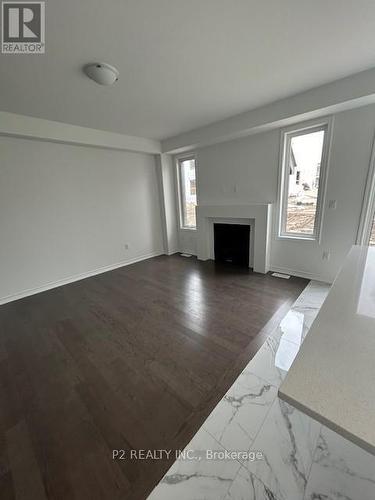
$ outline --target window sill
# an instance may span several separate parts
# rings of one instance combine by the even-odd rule
[[[320,239],[316,236],[312,236],[294,235],[278,235],[277,234],[276,239],[281,240],[304,241],[311,242],[318,242],[319,240]]]
[[[185,227],[181,226],[180,229],[180,230],[187,231],[195,231],[198,229],[195,227]]]

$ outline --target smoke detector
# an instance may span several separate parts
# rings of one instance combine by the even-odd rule
[[[119,75],[119,71],[114,67],[108,64],[104,63],[93,63],[85,66],[84,71],[86,75],[97,83],[101,85],[111,85],[115,83],[118,79]]]

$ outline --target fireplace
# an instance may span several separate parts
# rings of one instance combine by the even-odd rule
[[[238,224],[214,223],[214,253],[215,261],[225,263],[230,263],[245,267],[249,267],[250,235],[250,225]]]
[[[250,250],[249,267],[253,268],[254,272],[265,273],[269,272],[272,203],[257,203],[245,205],[199,205],[196,207],[197,221],[197,255],[199,260],[203,260],[214,259],[214,223],[224,223],[240,225],[247,225],[251,226]]]

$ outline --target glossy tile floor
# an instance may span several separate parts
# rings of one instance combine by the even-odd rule
[[[311,282],[276,329],[241,374],[208,418],[185,450],[191,453],[190,460],[181,458],[177,460],[150,496],[148,500],[310,500],[375,500],[375,457],[371,455],[277,398],[277,389],[284,378],[300,347],[329,290],[329,286],[316,282]],[[229,458],[224,455],[225,451],[237,453]],[[212,450],[218,454],[212,460]],[[247,451],[247,456],[238,452]]]

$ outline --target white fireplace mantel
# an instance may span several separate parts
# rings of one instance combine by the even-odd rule
[[[272,203],[258,203],[260,204],[238,205],[220,205],[214,206],[200,205],[196,207],[197,221],[197,254],[199,260],[207,260],[211,258],[212,254],[212,242],[211,233],[215,219],[234,219],[243,219],[252,221],[252,231],[251,238],[253,242],[254,250],[254,259],[253,268],[255,272],[266,273],[269,271],[269,261],[271,230],[271,217]]]

